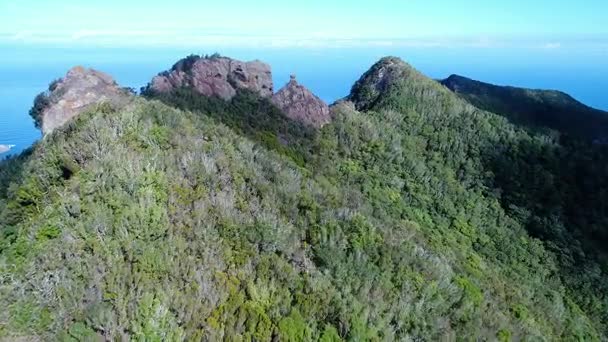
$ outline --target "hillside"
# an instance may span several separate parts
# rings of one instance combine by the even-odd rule
[[[544,129],[549,128],[566,134],[599,142],[604,142],[608,137],[608,113],[585,105],[576,100],[567,94],[558,91],[529,89],[506,86],[499,86],[470,79],[459,75],[452,75],[446,79],[439,82],[477,107],[492,112],[503,115],[516,124],[522,124],[537,129]]]
[[[354,86],[349,97],[331,107],[331,121],[318,128],[292,118],[273,104],[271,94],[237,85],[231,98],[202,94],[186,82],[166,91],[149,91],[118,107],[99,102],[48,135],[27,154],[0,163],[0,305],[0,336],[6,339],[77,340],[232,340],[281,341],[444,340],[602,340],[608,336],[606,253],[607,147],[574,140],[565,145],[550,135],[523,129],[501,116],[476,108],[396,57],[380,59]]]

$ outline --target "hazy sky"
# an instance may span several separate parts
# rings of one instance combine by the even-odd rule
[[[0,0],[0,42],[74,45],[166,45],[179,46],[207,44],[221,46],[323,46],[399,45],[410,46],[469,45],[478,47],[507,45],[531,47],[558,48],[566,44],[582,44],[606,48],[608,39],[608,0],[507,0],[499,1],[477,0],[331,0],[283,1],[269,0],[237,1],[97,0]]]

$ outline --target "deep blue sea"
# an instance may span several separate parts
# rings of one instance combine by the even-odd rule
[[[445,48],[396,48],[385,47],[365,49],[266,49],[241,50],[237,49],[218,51],[223,55],[245,60],[260,59],[272,65],[276,90],[288,81],[289,74],[295,73],[299,81],[329,103],[347,95],[353,83],[376,61],[382,56],[391,55],[399,56],[430,77],[440,79],[455,73],[475,79],[497,84],[534,88],[553,89],[565,91],[583,103],[599,109],[608,110],[608,52],[553,49]],[[63,76],[68,69],[76,65],[90,67],[109,73],[122,85],[138,89],[143,86],[157,73],[168,68],[179,58],[192,53],[211,53],[216,52],[202,49],[173,49],[45,48],[30,46],[0,46],[0,144],[17,145],[10,153],[20,152],[41,137],[40,133],[36,130],[28,113],[35,95],[44,90],[52,80]]]

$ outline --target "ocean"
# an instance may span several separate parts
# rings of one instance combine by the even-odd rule
[[[393,48],[389,46],[380,48],[322,49],[229,49],[218,52],[224,55],[243,60],[260,59],[272,65],[276,90],[287,82],[290,74],[296,74],[299,82],[305,85],[326,102],[331,103],[347,95],[353,83],[381,56],[392,55],[400,57],[428,76],[437,79],[444,78],[453,73],[491,83],[523,87],[562,90],[589,106],[608,111],[608,52],[558,49],[443,48]],[[35,96],[46,88],[52,80],[62,77],[68,69],[76,65],[91,67],[111,74],[120,85],[138,89],[146,84],[157,73],[167,69],[180,58],[192,53],[211,54],[214,50],[184,48],[180,49],[68,48],[58,48],[27,46],[0,46],[0,144],[15,145],[11,152],[0,155],[1,157],[24,150],[41,137],[28,113]]]

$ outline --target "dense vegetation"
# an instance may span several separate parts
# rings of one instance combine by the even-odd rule
[[[299,165],[303,166],[311,160],[314,145],[315,129],[289,119],[267,99],[247,90],[240,90],[232,100],[228,102],[216,97],[208,97],[202,96],[192,89],[183,88],[170,93],[156,93],[147,88],[142,94],[145,98],[154,98],[180,109],[196,111],[200,114],[215,119],[232,128],[235,132],[261,144],[268,149],[276,151],[291,158]]]
[[[605,250],[606,234],[606,152],[603,146],[522,129],[498,115],[477,109],[397,59],[382,59],[354,87],[350,100],[333,107],[334,121],[316,132],[285,119],[272,105],[250,93],[241,93],[229,102],[201,97],[186,89],[170,95],[146,94],[162,101],[140,99],[118,112],[98,107],[41,141],[29,155],[0,164],[0,307],[0,336],[71,340],[109,339],[158,340],[243,340],[322,341],[479,339],[484,340],[603,340],[608,334],[608,309]],[[391,74],[378,85],[380,69]]]
[[[558,91],[529,89],[506,86],[498,86],[473,80],[457,75],[453,75],[440,82],[477,107],[495,113],[505,116],[514,123],[526,126],[533,129],[547,132],[547,128],[587,140],[605,143],[608,138],[608,113],[586,106],[565,93]]]

